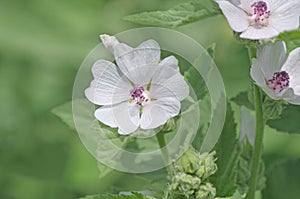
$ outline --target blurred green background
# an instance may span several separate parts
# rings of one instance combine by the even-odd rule
[[[130,175],[115,176],[104,179],[99,179],[97,164],[81,143],[76,133],[71,130],[55,116],[51,113],[51,109],[71,99],[73,82],[78,68],[85,57],[99,42],[98,35],[103,33],[114,34],[139,26],[120,20],[123,16],[148,10],[167,9],[185,0],[72,0],[0,0],[0,129],[0,199],[46,199],[59,198],[68,199],[108,191],[110,187],[125,184]],[[204,46],[209,46],[212,42],[217,42],[216,62],[223,76],[227,91],[228,97],[233,97],[241,91],[246,90],[250,81],[249,74],[249,65],[246,48],[235,42],[230,29],[222,16],[218,16],[188,25],[176,29],[194,38]],[[265,138],[265,155],[267,167],[272,166],[275,160],[300,157],[300,137],[296,135],[288,137],[268,128]]]

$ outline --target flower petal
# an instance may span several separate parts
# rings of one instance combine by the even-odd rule
[[[128,103],[130,102],[124,102],[116,105],[104,106],[103,106],[96,110],[95,115],[96,118],[101,122],[113,128],[118,127],[119,129],[118,133],[126,135],[132,133],[137,130],[140,120],[140,111],[139,107],[138,107],[133,104]]]
[[[290,87],[293,88],[296,95],[300,95],[300,48],[296,48],[298,49],[293,50],[289,55],[286,62],[283,67],[282,70],[286,71],[289,75],[290,79]]]
[[[231,3],[237,6],[241,5],[241,0],[229,0]]]
[[[116,123],[115,118],[113,116],[112,106],[108,105],[109,106],[103,106],[99,108],[95,111],[94,115],[96,118],[98,120],[106,125],[112,127],[110,128],[114,128],[118,127]]]
[[[222,0],[224,1],[217,1],[230,26],[234,31],[239,32],[245,31],[249,25],[245,11],[240,8],[237,7],[230,2],[228,1]]]
[[[179,114],[181,105],[179,101],[173,98],[164,98],[157,100],[145,106],[142,113],[140,125],[142,129],[152,129],[160,126],[167,122],[169,119]]]
[[[134,83],[138,85],[149,83],[155,69],[155,66],[158,65],[160,57],[160,47],[156,41],[152,40],[148,40],[139,45],[137,48],[132,48],[125,44],[121,43],[116,46],[114,53],[116,61],[121,71]]]
[[[85,94],[89,101],[95,104],[102,105],[107,105],[119,103],[126,100],[130,99],[130,91],[133,87],[129,82],[124,76],[122,77],[116,66],[112,63],[108,61],[104,60],[98,60],[92,67],[92,71],[94,78],[90,85],[90,87],[85,90]]]
[[[266,79],[263,73],[257,60],[258,59],[252,59],[252,65],[250,70],[250,74],[252,78],[258,86],[262,87],[265,86],[266,82]]]
[[[279,33],[279,32],[270,26],[261,28],[255,28],[251,26],[249,26],[247,30],[240,35],[241,38],[244,38],[254,40],[266,39],[270,39],[280,34]]]
[[[269,21],[269,25],[271,26],[279,32],[289,31],[292,30],[296,30],[299,26],[299,17],[300,5],[299,1],[288,1],[290,2],[280,1],[276,0],[276,3],[272,1],[271,0],[272,4],[277,4],[272,6],[274,6],[274,10],[271,10],[272,13]]]
[[[283,99],[288,102],[292,104],[299,105],[300,105],[300,96],[295,94],[295,93],[293,88],[289,88],[280,93],[281,97],[281,99]]]
[[[171,67],[177,70],[179,70],[178,61],[174,56],[170,56],[165,58],[159,63],[160,66],[165,67]]]
[[[289,10],[294,13],[299,13],[300,5],[299,1],[297,0],[266,0],[268,5],[269,10],[271,10],[271,12],[274,12],[278,13]]]
[[[175,98],[180,101],[187,97],[189,94],[189,87],[184,78],[180,73],[178,69],[174,69],[174,67],[171,67],[163,65],[165,66],[160,66],[154,74],[152,79],[151,84],[150,90],[151,98],[158,99],[167,97],[171,97]]]
[[[241,0],[240,8],[241,7],[242,8],[249,13],[250,13],[252,9],[251,6],[251,4],[252,6],[255,1],[256,3],[256,0]]]
[[[266,79],[267,80],[271,79],[273,76],[275,72],[280,72],[283,65],[286,60],[287,56],[286,51],[286,46],[284,42],[277,42],[274,44],[268,44],[259,49],[257,53],[257,60],[258,64],[262,71]]]
[[[252,64],[250,72],[250,74],[252,78],[255,82],[255,84],[262,88],[263,91],[271,98],[275,100],[279,100],[280,98],[267,86],[266,79],[267,79],[264,74],[262,70],[262,67],[260,62],[256,59],[252,59]]]
[[[300,105],[300,96],[296,96],[292,99],[289,99],[285,100],[292,104],[296,105]]]

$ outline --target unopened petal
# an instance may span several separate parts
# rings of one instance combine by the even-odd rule
[[[100,35],[100,38],[103,43],[103,44],[105,47],[106,48],[112,53],[114,53],[115,46],[116,47],[119,43],[119,42],[116,38],[116,37],[105,34],[101,34],[103,35]]]

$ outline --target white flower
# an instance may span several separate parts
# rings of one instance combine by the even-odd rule
[[[269,97],[275,100],[280,100],[282,99],[292,104],[300,105],[300,48],[293,50],[287,57],[286,47],[284,42],[278,42],[274,44],[269,44],[258,50],[257,54],[257,58],[252,60],[251,76],[258,86],[260,86]]]
[[[92,67],[92,71],[94,78],[89,87],[85,91],[86,97],[93,103],[102,106],[95,111],[95,117],[103,123],[113,128],[118,128],[118,133],[126,135],[135,132],[139,127],[143,129],[153,129],[162,125],[171,118],[179,114],[181,106],[180,102],[189,95],[189,88],[179,70],[178,61],[174,56],[170,56],[164,59],[160,62],[160,47],[156,41],[150,40],[141,43],[137,48],[133,48],[123,43],[119,43],[115,37],[105,35],[101,35],[104,46],[113,53],[118,67],[114,63],[104,60],[98,60]]]
[[[215,0],[219,5],[228,22],[232,29],[236,32],[243,32],[239,37],[253,40],[266,39],[270,39],[277,36],[281,33],[285,31],[295,30],[299,27],[300,5],[300,0],[266,0],[262,1],[252,0]]]

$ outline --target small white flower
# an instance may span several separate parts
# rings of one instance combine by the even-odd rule
[[[105,60],[98,60],[92,67],[92,71],[94,78],[89,87],[85,91],[86,97],[93,103],[102,106],[95,111],[95,117],[103,123],[113,128],[118,128],[119,134],[127,135],[136,131],[139,127],[143,129],[153,129],[162,125],[171,118],[179,114],[181,106],[180,102],[189,95],[189,88],[179,70],[178,61],[174,56],[170,56],[164,59],[160,62],[160,47],[156,41],[150,40],[141,43],[137,48],[133,48],[123,43],[119,43],[115,37],[105,35],[101,35],[104,46],[114,54],[117,66],[113,63]]]
[[[274,44],[269,44],[258,50],[257,54],[257,58],[252,60],[251,76],[258,86],[260,86],[269,97],[275,100],[280,100],[282,99],[292,104],[300,105],[300,48],[293,50],[287,57],[286,47],[284,42],[278,42]]]
[[[300,0],[265,0],[261,1],[255,0],[215,0],[219,5],[228,22],[232,29],[236,32],[243,32],[239,37],[253,40],[266,39],[270,39],[277,36],[281,33],[285,31],[295,30],[299,27],[300,5]]]

